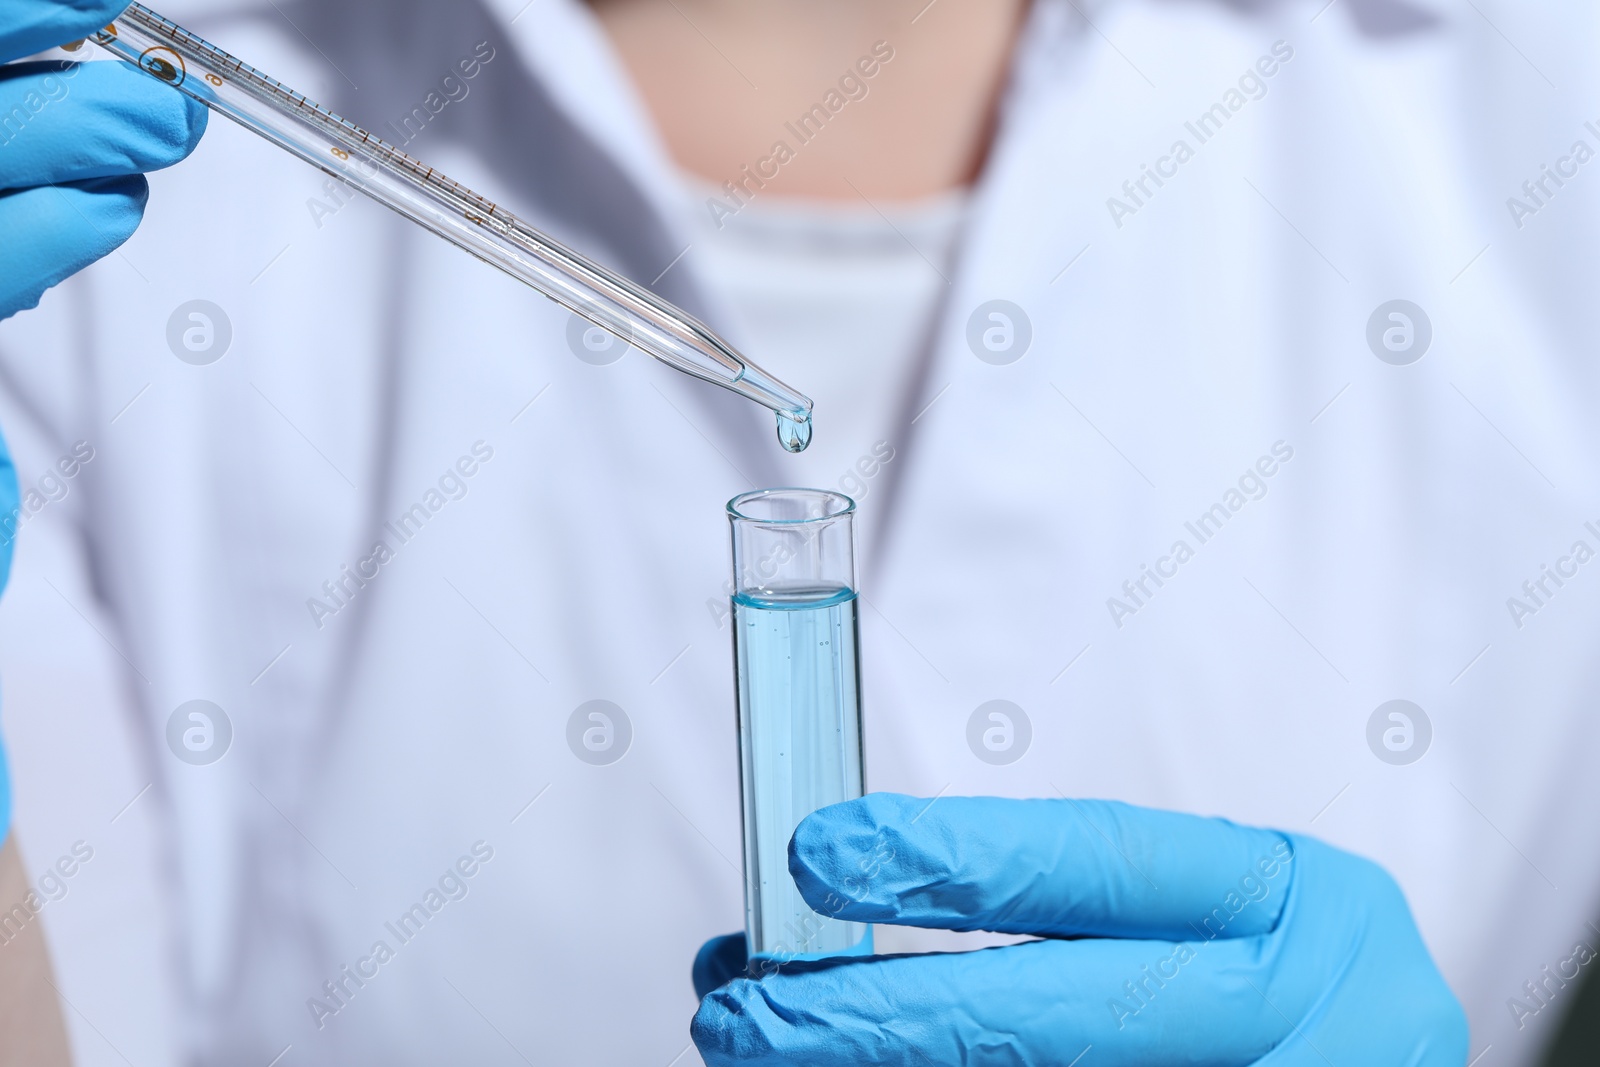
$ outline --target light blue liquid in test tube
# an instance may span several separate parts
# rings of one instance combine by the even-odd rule
[[[820,490],[774,489],[745,494],[730,501],[735,577],[733,616],[742,789],[746,922],[751,974],[758,976],[789,960],[871,953],[870,927],[812,910],[801,897],[788,870],[787,847],[798,823],[820,807],[860,797],[864,791],[857,612],[853,544],[854,502],[840,494]]]

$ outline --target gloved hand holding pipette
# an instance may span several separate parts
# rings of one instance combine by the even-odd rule
[[[935,801],[875,793],[816,812],[799,825],[790,847],[790,869],[805,899],[816,910],[855,921],[1036,935],[1044,940],[974,952],[791,963],[761,981],[740,977],[714,990],[708,987],[743,971],[743,934],[708,942],[694,971],[701,1003],[691,1031],[708,1065],[808,1063],[812,1067],[949,1064],[1063,1067],[1079,1061],[1101,1065],[1205,1064],[1274,1067],[1459,1067],[1467,1061],[1466,1019],[1420,939],[1401,891],[1380,867],[1309,838],[1209,819],[1096,801],[944,798]]]
[[[121,246],[139,224],[149,192],[143,173],[173,164],[192,152],[206,126],[206,109],[122,63],[10,62],[83,37],[106,25],[126,5],[119,3],[63,3],[58,0],[0,0],[0,95],[0,319],[36,305],[44,291]]]

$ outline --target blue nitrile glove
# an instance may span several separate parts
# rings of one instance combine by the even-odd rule
[[[1092,801],[945,798],[933,801],[876,793],[814,813],[801,823],[790,845],[790,870],[811,908],[861,922],[1039,935],[1043,940],[972,952],[789,963],[764,979],[737,978],[705,996],[691,1027],[695,1042],[709,1067],[737,1064],[1067,1067],[1084,1054],[1083,1066],[1462,1067],[1468,1054],[1465,1016],[1429,958],[1399,888],[1380,867],[1309,838],[1238,826],[1225,821]],[[709,942],[696,964],[696,979],[707,984],[743,966],[741,939]]]
[[[0,68],[0,320],[37,304],[43,291],[117,248],[134,232],[149,194],[142,172],[168,167],[189,154],[206,126],[206,108],[125,63],[10,62]],[[94,33],[122,11],[126,3],[85,0],[0,0],[0,61],[11,61]]]

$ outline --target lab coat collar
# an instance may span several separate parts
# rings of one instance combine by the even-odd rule
[[[501,22],[520,59],[542,83],[569,123],[592,136],[665,219],[672,217],[671,197],[682,194],[675,166],[624,65],[594,13],[583,0],[481,0]]]

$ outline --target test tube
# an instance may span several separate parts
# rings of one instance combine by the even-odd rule
[[[871,953],[871,927],[812,910],[801,897],[788,870],[787,849],[795,828],[806,815],[825,806],[860,797],[864,792],[857,601],[853,538],[854,501],[836,492],[805,489],[766,489],[737,496],[727,505],[732,531],[734,582],[732,605],[740,757],[746,917],[750,975],[758,978],[790,960]]]

